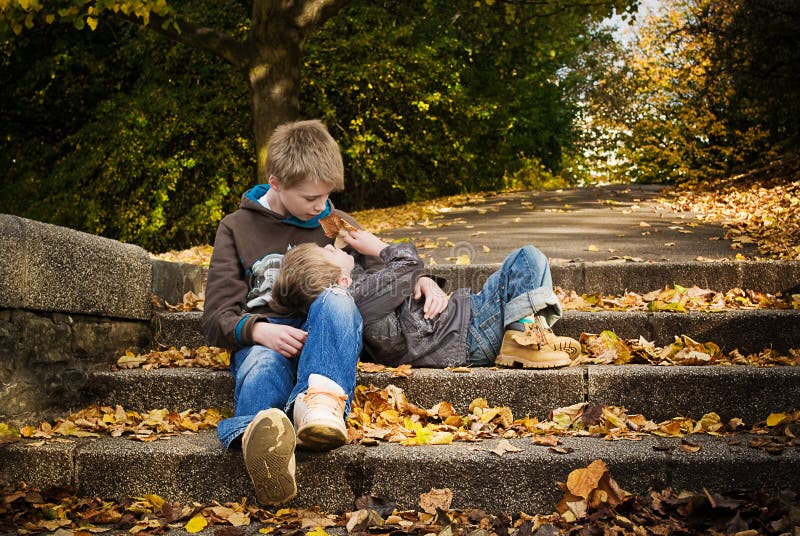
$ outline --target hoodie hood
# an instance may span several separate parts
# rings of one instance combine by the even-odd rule
[[[284,223],[303,228],[316,228],[320,226],[320,220],[328,216],[332,211],[333,207],[331,201],[328,199],[324,210],[317,216],[309,220],[301,220],[293,216],[290,216],[281,220]],[[244,196],[258,204],[260,198],[264,196],[270,189],[270,184],[258,184],[245,192]]]

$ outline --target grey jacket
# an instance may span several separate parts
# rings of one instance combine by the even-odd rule
[[[384,248],[380,255],[386,267],[377,271],[369,271],[357,265],[351,275],[353,281],[350,291],[362,315],[364,325],[363,338],[365,354],[375,362],[390,366],[409,364],[419,367],[432,367],[439,368],[465,365],[467,353],[467,331],[471,315],[471,303],[468,289],[457,289],[450,297],[447,308],[434,319],[424,319],[424,297],[418,301],[413,299],[414,288],[418,278],[423,274],[423,265],[412,243],[398,243]]]

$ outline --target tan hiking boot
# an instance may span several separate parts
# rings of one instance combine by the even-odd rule
[[[244,460],[247,471],[254,485],[258,502],[264,505],[275,505],[288,501],[296,495],[297,491],[295,476],[295,449],[296,441],[294,429],[291,422],[284,412],[276,408],[259,411],[243,434],[242,443]]]
[[[344,420],[344,412],[347,395],[319,388],[309,387],[306,392],[297,397],[294,404],[293,417],[299,445],[305,448],[316,450],[329,450],[344,445],[347,441],[347,432]]]
[[[500,351],[495,363],[499,365],[512,367],[519,366],[526,368],[555,368],[569,365],[573,359],[581,354],[581,346],[579,342],[569,337],[556,336],[541,317],[534,317],[534,322],[514,323],[505,332]]]

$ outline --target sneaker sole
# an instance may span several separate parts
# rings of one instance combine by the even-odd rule
[[[297,494],[296,480],[289,467],[294,455],[296,443],[293,427],[287,416],[278,408],[260,411],[254,419],[248,434],[243,439],[243,449],[246,468],[255,488],[257,501],[262,504],[275,505],[288,501]]]
[[[568,358],[561,360],[531,362],[514,356],[510,356],[499,354],[494,364],[513,368],[517,367],[537,369],[544,369],[564,367],[570,365],[572,361]]]
[[[322,424],[313,424],[313,423],[297,429],[297,435],[298,445],[311,450],[330,450],[342,446],[347,443],[347,434],[340,429],[335,427]]]

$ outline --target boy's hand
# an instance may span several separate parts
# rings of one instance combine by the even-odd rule
[[[423,309],[425,319],[432,319],[445,310],[448,304],[448,297],[433,279],[423,276],[418,279],[415,289],[414,299],[419,300],[424,294],[425,298],[425,303]]]
[[[285,357],[290,359],[295,357],[299,354],[303,347],[307,336],[307,332],[287,325],[268,323],[270,322],[257,322],[253,328],[252,338],[256,343],[276,351]]]
[[[382,250],[389,245],[368,231],[360,230],[351,230],[348,235],[343,237],[344,242],[362,254],[372,256],[378,256]]]

